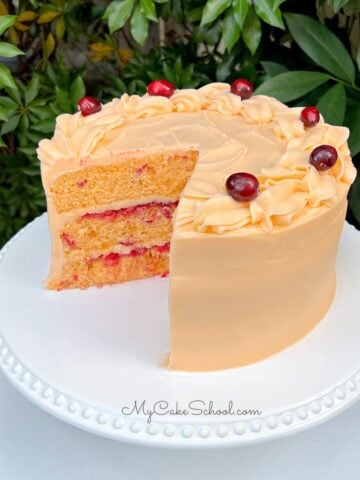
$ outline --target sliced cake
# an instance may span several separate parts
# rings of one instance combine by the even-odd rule
[[[47,286],[52,289],[96,286],[167,274],[170,265],[171,368],[190,371],[211,370],[239,366],[260,360],[290,345],[310,331],[322,318],[331,303],[335,289],[334,267],[337,247],[345,216],[347,193],[355,175],[347,144],[348,129],[325,124],[316,108],[289,108],[271,97],[251,96],[252,85],[239,79],[231,85],[221,83],[211,84],[196,90],[177,90],[167,81],[154,81],[144,97],[124,95],[103,106],[89,96],[83,99],[78,114],[59,116],[54,138],[41,141],[38,151],[47,198],[52,245],[52,261]]]

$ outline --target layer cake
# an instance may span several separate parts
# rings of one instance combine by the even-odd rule
[[[226,83],[214,83],[196,90],[189,89],[151,92],[144,96],[126,95],[96,109],[90,116],[83,112],[58,116],[54,138],[40,142],[38,151],[47,200],[52,244],[51,270],[46,284],[49,289],[87,288],[170,273],[170,292],[171,352],[169,363],[170,368],[191,371],[213,370],[240,366],[260,360],[290,345],[305,335],[321,320],[332,301],[335,290],[334,268],[338,243],[346,211],[346,196],[355,175],[347,144],[348,129],[326,124],[321,118],[307,124],[302,108],[289,108],[273,98],[257,95],[247,99]],[[227,181],[233,174],[245,172],[257,181],[256,195],[241,200],[228,189]],[[324,148],[337,154],[332,165],[323,163]]]

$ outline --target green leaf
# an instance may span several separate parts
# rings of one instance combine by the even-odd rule
[[[11,132],[15,130],[17,127],[19,123],[21,116],[21,114],[15,114],[8,119],[6,123],[3,124],[1,131],[1,135],[3,135]]]
[[[9,98],[10,98],[15,101],[15,102],[17,105],[17,107],[22,105],[22,94],[20,90],[20,84],[19,80],[16,84],[16,88],[12,88],[6,87],[5,90]]]
[[[39,143],[39,142],[43,137],[43,133],[41,132],[36,132],[28,131],[27,134],[28,139],[33,143],[35,144]]]
[[[8,68],[6,67],[2,64],[0,64],[0,88],[7,87],[14,89],[17,89],[17,86]]]
[[[222,29],[222,37],[226,47],[229,52],[230,52],[237,41],[239,40],[241,32],[241,28],[235,19],[233,10],[229,10],[224,19]]]
[[[353,84],[355,76],[355,69],[351,58],[347,50],[338,38],[329,30],[319,22],[307,16],[299,14],[289,14],[288,12],[285,16],[289,29],[295,41],[306,54],[317,64],[337,77]]]
[[[32,126],[33,129],[44,133],[52,133],[54,129],[55,123],[55,119],[53,118],[51,119],[42,121],[33,125]]]
[[[201,7],[197,7],[199,8],[194,8],[190,10],[186,10],[185,13],[186,19],[190,22],[197,22],[201,20],[203,8]]]
[[[267,61],[264,61],[260,62],[266,74],[272,77],[289,70],[286,67],[281,64],[275,62]]]
[[[72,83],[70,90],[70,95],[73,106],[76,106],[78,102],[81,98],[85,96],[86,90],[84,82],[82,77],[79,74]]]
[[[244,27],[245,20],[248,13],[249,7],[249,5],[248,0],[233,0],[233,11],[234,17],[241,29]]]
[[[56,97],[56,101],[57,105],[62,112],[65,113],[69,113],[72,111],[72,107],[71,100],[68,93],[64,90],[63,90],[56,86],[55,91]]]
[[[203,26],[213,21],[223,13],[231,4],[231,0],[208,0],[204,8],[200,25]]]
[[[32,107],[31,105],[29,117],[32,123],[33,122],[37,122],[40,120],[44,120],[54,116],[54,114],[46,107]]]
[[[353,156],[354,156],[360,152],[360,133],[359,129],[360,121],[360,104],[353,106],[347,108],[344,124],[350,129],[349,147]]]
[[[150,80],[156,80],[161,79],[163,78],[163,74],[160,72],[156,71],[156,72],[149,70],[148,72],[147,70],[148,77],[149,75]]]
[[[261,27],[261,23],[253,7],[250,7],[245,22],[243,30],[243,39],[246,45],[249,49],[252,54],[254,55],[260,43],[262,34]]]
[[[123,0],[121,1],[112,2],[112,3],[108,8],[112,7],[108,19],[109,30],[111,34],[123,27],[129,18],[133,9],[134,4],[135,0]]]
[[[158,21],[155,8],[154,2],[151,0],[140,0],[140,4],[145,15],[147,19],[154,21]]]
[[[204,43],[208,45],[214,46],[219,40],[222,27],[220,19],[219,21],[214,22],[212,26],[210,27],[207,26],[203,27],[198,27],[197,32],[195,38],[198,43]]]
[[[143,45],[148,35],[148,20],[145,15],[140,5],[138,5],[135,9],[130,22],[130,27],[131,33],[134,39],[141,45]]]
[[[48,98],[44,98],[40,99],[41,98],[35,98],[31,103],[31,107],[47,107],[48,103]]]
[[[4,97],[0,97],[0,120],[4,121],[4,122],[13,114],[17,111],[19,110],[18,105],[14,102],[8,97],[2,96]]]
[[[0,96],[0,105],[4,107],[7,111],[11,111],[13,109],[17,108],[17,102],[13,100],[13,99],[6,96]]]
[[[254,4],[255,10],[258,16],[266,23],[270,25],[281,29],[285,29],[285,27],[282,19],[282,15],[280,10],[277,4],[276,0],[254,0]]]
[[[360,46],[359,46],[356,57],[356,61],[359,72],[360,70]]]
[[[52,5],[44,5],[40,8],[39,13],[39,17],[37,21],[38,24],[44,24],[52,22],[52,21],[62,13],[60,8],[57,7]]]
[[[232,75],[236,56],[236,54],[234,50],[228,55],[228,57],[225,56],[222,61],[217,65],[216,70],[216,80],[221,82],[226,80]]]
[[[351,188],[348,199],[349,199],[349,206],[351,211],[359,224],[360,222],[360,175],[358,174],[356,179],[354,183]]]
[[[6,145],[0,136],[0,148],[6,147]]]
[[[0,106],[0,121],[6,121],[8,119],[9,113],[6,108],[4,108],[1,104]]]
[[[30,156],[35,155],[34,148],[32,147],[21,147],[17,149],[23,153],[27,156]],[[27,172],[25,172],[28,174],[31,174]]]
[[[190,83],[191,83],[193,79],[194,69],[194,64],[190,63],[182,72],[181,77],[181,85],[184,87]]]
[[[175,75],[176,78],[179,79],[182,73],[183,67],[182,63],[182,59],[181,56],[178,56],[173,66],[173,71]],[[176,83],[177,85],[177,82]]]
[[[16,20],[16,16],[14,15],[2,15],[0,18],[0,35],[1,35],[10,27],[14,24]]]
[[[345,113],[346,107],[346,93],[343,84],[339,83],[329,89],[320,99],[317,104],[318,108],[324,117],[326,122],[335,125],[342,125],[344,120]]]
[[[115,1],[111,1],[109,5],[106,8],[102,16],[102,19],[108,21],[110,15],[115,9],[117,5],[117,0],[113,0]]]
[[[28,105],[38,96],[39,92],[40,85],[39,82],[39,77],[35,74],[32,79],[28,85],[25,91],[25,104]]]
[[[355,13],[356,13],[360,12],[360,0],[350,0],[344,7],[344,13],[347,15],[352,15]]]
[[[293,71],[280,74],[267,80],[256,90],[256,94],[261,95],[267,95],[272,96],[283,102],[288,102],[296,99],[304,95],[315,88],[329,80],[329,75],[320,72],[298,71]]]
[[[349,0],[328,0],[329,5],[331,6],[335,13],[338,13],[342,7],[348,3],[349,3]]]
[[[135,94],[141,95],[141,94],[145,93],[147,88],[147,85],[143,80],[135,79],[131,81],[128,86],[128,92],[130,95]]]
[[[28,116],[29,115],[23,114],[20,119],[19,124],[17,128],[17,134],[19,134],[19,133],[25,137],[26,137],[27,130],[29,129],[29,120]],[[27,143],[25,139],[24,145],[25,144]],[[24,146],[23,144],[22,146]]]
[[[172,0],[169,7],[169,16],[171,19],[177,23],[183,23],[184,21],[183,2],[180,0]]]
[[[62,15],[61,17],[57,18],[56,22],[55,23],[55,35],[57,40],[59,41],[63,39],[65,32],[65,27],[66,29],[64,18]]]
[[[165,63],[163,63],[163,72],[165,76],[165,78],[171,82],[176,85],[177,81],[177,79],[175,74],[173,70]]]
[[[0,56],[3,57],[8,57],[6,58],[14,57],[20,55],[24,55],[24,53],[15,46],[9,43],[4,42],[0,42]]]

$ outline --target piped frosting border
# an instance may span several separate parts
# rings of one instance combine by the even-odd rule
[[[328,125],[322,119],[316,127],[306,129],[300,119],[301,108],[289,108],[273,98],[264,96],[255,96],[245,101],[230,92],[230,86],[225,83],[212,83],[197,90],[193,89],[176,90],[172,97],[125,95],[103,106],[101,111],[85,118],[79,113],[58,116],[54,138],[39,142],[38,156],[49,172],[56,162],[65,163],[68,170],[75,170],[84,165],[101,164],[107,139],[124,126],[138,119],[160,116],[173,113],[186,113],[204,111],[213,112],[227,116],[239,116],[250,125],[268,125],[280,142],[286,142],[285,152],[273,167],[256,172],[260,185],[260,195],[250,203],[240,204],[227,195],[224,190],[202,198],[192,198],[191,192],[187,192],[182,200],[183,208],[177,219],[179,225],[191,225],[191,229],[203,233],[223,234],[256,226],[265,231],[291,224],[303,216],[313,216],[320,210],[330,207],[346,194],[356,175],[347,143],[349,132],[347,128]],[[318,172],[308,161],[312,149],[321,144],[330,144],[337,149],[339,157],[337,164],[327,172]]]

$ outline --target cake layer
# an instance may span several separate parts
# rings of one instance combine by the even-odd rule
[[[100,287],[106,284],[112,284],[160,275],[165,277],[168,273],[169,253],[170,243],[133,249],[128,254],[122,254],[111,252],[97,256],[84,256],[80,253],[74,254],[67,258],[63,264],[61,274],[57,277],[51,277],[47,282],[47,288],[54,290],[59,290],[73,288],[79,288],[83,289],[92,286],[96,286]]]
[[[116,201],[137,199],[154,196],[178,198],[184,188],[194,169],[198,153],[191,150],[183,153],[164,153],[131,157],[117,156],[111,157],[112,164],[104,165],[90,166],[58,176],[49,187],[49,194],[57,212],[59,213],[68,212],[74,209],[94,209],[99,206]]]
[[[109,250],[117,246],[119,251],[127,250],[137,246],[161,245],[170,241],[172,230],[172,217],[177,205],[175,202],[155,202],[123,208],[116,210],[109,210],[84,214],[64,226],[60,234],[65,252],[80,250],[86,251],[97,250]]]

